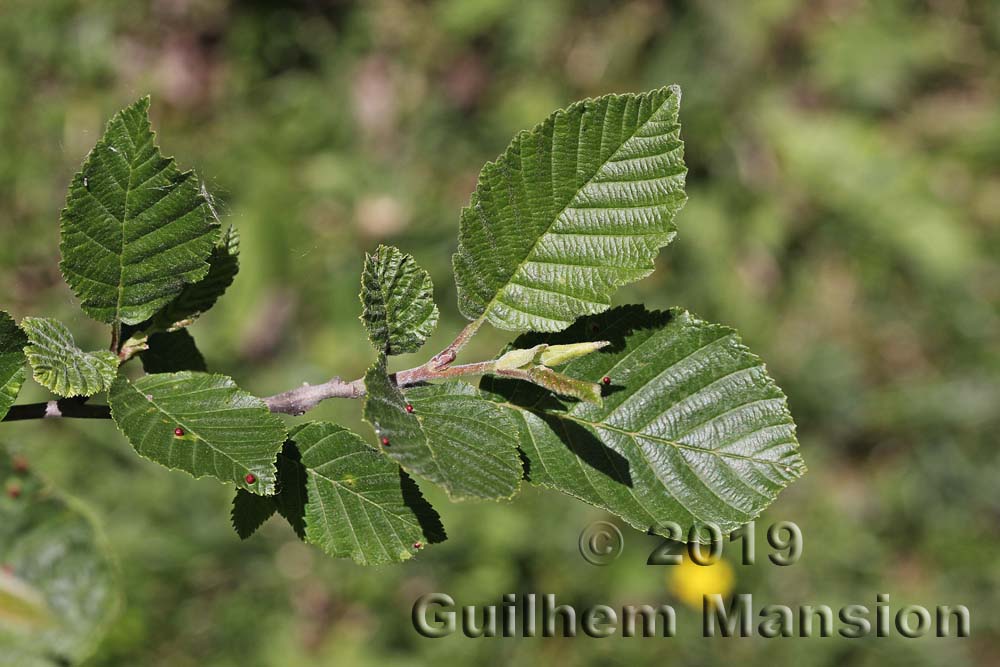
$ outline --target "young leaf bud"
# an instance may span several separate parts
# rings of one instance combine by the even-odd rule
[[[595,341],[561,345],[551,345],[541,352],[539,360],[543,365],[551,367],[567,363],[572,360],[589,354],[610,345],[610,341]]]

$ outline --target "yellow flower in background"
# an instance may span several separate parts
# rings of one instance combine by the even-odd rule
[[[666,576],[668,589],[684,603],[698,610],[702,608],[704,595],[713,594],[720,594],[725,597],[729,595],[733,588],[735,574],[731,565],[726,560],[720,560],[708,565],[697,565],[685,556],[680,565],[669,567]]]

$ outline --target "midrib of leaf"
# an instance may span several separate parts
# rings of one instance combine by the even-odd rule
[[[545,398],[541,395],[534,405],[526,410],[538,414],[542,414],[579,423],[584,426],[616,432],[634,439],[641,438],[665,444],[676,448],[711,454],[720,457],[744,460],[758,464],[765,464],[785,472],[786,465],[769,460],[715,449],[703,448],[639,431],[632,431],[613,426],[604,422],[597,422],[580,417],[569,412],[562,412],[540,409],[536,405]],[[734,336],[735,331],[707,342],[675,361],[654,377],[647,381],[647,386],[669,372],[685,361],[711,346]],[[748,366],[715,378],[711,382],[691,391],[687,398],[697,395],[715,384],[730,378],[738,373],[753,369],[753,366]],[[654,340],[655,336],[650,336],[616,362],[607,374],[614,375],[614,371],[627,362],[630,358],[639,353],[648,342]],[[710,419],[716,419],[727,413],[739,410],[758,402],[779,400],[774,398],[759,399],[733,406],[724,412],[714,415]],[[525,411],[525,407],[506,402],[499,404],[511,409]],[[622,405],[604,418],[608,420],[626,404]],[[692,432],[695,428],[690,428],[684,434]],[[707,421],[696,426],[703,426]]]
[[[327,504],[324,499],[322,493],[318,493],[318,488],[316,495],[323,514],[323,524],[325,533],[330,533],[326,527],[330,525],[330,518],[327,509]],[[359,541],[356,531],[352,522],[348,521],[348,525],[350,528],[353,541],[359,553],[363,553],[363,549]],[[349,515],[347,509],[338,493],[337,498],[343,512],[344,517]],[[380,545],[384,553],[387,552],[379,539]],[[366,518],[370,518],[366,513]]]
[[[321,527],[324,533],[329,533],[328,527],[332,525],[328,509],[328,504],[318,485],[318,479],[327,482],[335,492],[336,499],[341,509],[341,516],[348,517],[347,525],[358,554],[364,554],[364,549],[359,539],[355,522],[349,518],[351,514],[344,502],[341,491],[345,491],[362,501],[360,506],[367,523],[372,529],[372,533],[382,552],[389,561],[395,556],[387,547],[369,512],[369,505],[384,517],[397,542],[403,544],[408,541],[401,538],[396,526],[396,521],[422,532],[420,521],[410,522],[405,516],[392,511],[346,485],[340,480],[335,479],[321,472],[324,467],[331,466],[350,457],[359,457],[359,452],[352,452],[324,462],[320,466],[312,467],[300,463],[307,474],[314,491],[314,495],[323,514],[323,523]],[[337,436],[335,434],[321,439],[312,444],[308,450],[302,450],[302,458],[307,457],[310,451],[322,445],[326,439]],[[359,482],[369,477],[378,477],[378,474],[361,476],[354,479]]]
[[[118,254],[119,272],[119,278],[117,288],[117,297],[115,318],[112,327],[114,328],[116,341],[120,334],[120,316],[124,291],[124,277],[126,241],[126,223],[128,219],[129,205],[129,199],[132,189],[134,175],[137,168],[134,161],[138,151],[135,141],[123,119],[119,118],[119,122],[124,130],[124,133],[132,147],[132,156],[128,163],[129,172],[128,179],[124,192],[124,203],[120,222],[121,232],[121,246]],[[155,153],[149,159],[157,157]]]
[[[594,484],[588,468],[579,457],[572,457],[581,474],[587,481],[592,492],[597,496],[601,498],[603,502],[608,503],[607,498],[600,492],[600,488]],[[656,518],[647,509],[632,487],[624,486],[625,489],[635,502],[636,507],[642,510],[650,520],[650,525],[656,524]],[[531,426],[525,422],[525,430],[531,439],[535,450],[540,451]],[[556,486],[555,488],[578,498],[587,501],[582,495],[575,494],[572,489],[566,489]],[[548,414],[554,414],[547,411],[530,409],[526,411],[536,415],[543,413]],[[570,438],[568,431],[564,427],[565,422],[559,421],[564,437]],[[611,466],[615,467],[614,462],[607,454],[607,450],[601,450]],[[524,410],[520,407],[508,403],[502,404],[516,410]],[[548,472],[544,457],[539,457],[537,459]],[[555,413],[557,417],[562,415]]]
[[[593,380],[602,376],[621,377],[628,392],[608,411],[580,404],[563,407],[545,403],[546,395],[535,392],[519,397],[517,385],[509,386],[503,405],[519,414],[524,452],[540,472],[536,482],[607,508],[639,528],[649,528],[648,520],[666,521],[662,512],[644,504],[650,491],[660,494],[693,521],[743,522],[757,516],[789,482],[805,472],[783,396],[758,358],[743,347],[733,330],[699,321],[682,312],[674,334],[662,334],[668,323],[642,319],[650,315],[627,307],[593,319],[601,328],[590,330],[584,320],[571,336],[611,337],[634,317],[637,326],[624,328],[628,348],[605,365],[590,357],[572,362],[563,372]],[[594,438],[605,446],[590,451],[598,463],[588,463],[584,457],[559,455],[556,434],[570,451]],[[627,470],[636,484],[609,485],[603,474],[615,481],[625,462],[612,456],[617,453],[633,464]],[[669,349],[668,344],[681,345],[665,367],[659,364],[643,373],[648,361]],[[727,367],[713,372],[704,362],[716,358],[728,358]],[[661,406],[644,404],[661,389],[667,393]],[[714,474],[723,474],[731,486],[719,486]],[[691,335],[701,339],[689,347],[682,342]],[[641,375],[634,386],[629,378],[638,371]],[[713,407],[713,395],[726,402]],[[536,337],[522,343],[528,345],[544,340]]]
[[[435,412],[429,412],[425,411],[418,415],[418,420],[425,434],[438,434],[444,441],[445,437],[439,430],[426,425],[424,417],[428,416],[436,416],[440,418],[448,419],[448,415]],[[504,431],[496,428],[493,424],[462,415],[463,420],[469,421],[481,426],[485,429],[492,430],[504,436]],[[427,437],[427,446],[437,466],[439,471],[443,472],[437,457],[436,449],[433,444],[434,438]],[[482,450],[484,454],[497,461],[503,464],[503,459],[493,452],[489,450]]]
[[[321,473],[318,469],[306,467],[307,473],[328,482],[339,489],[346,491],[364,501],[365,503],[374,507],[386,515],[394,517],[403,522],[416,528],[420,528],[419,523],[412,523],[406,520],[404,516],[387,510],[362,494],[352,489],[338,480],[333,479]],[[341,457],[325,463],[324,465],[332,464],[345,457]],[[360,480],[371,476],[364,476],[356,478]],[[370,520],[370,516],[366,512],[366,518]]]
[[[560,425],[567,421],[572,421],[596,430],[606,430],[626,436],[633,440],[644,461],[655,474],[659,468],[649,457],[639,441],[644,440],[666,445],[677,449],[712,455],[721,458],[731,458],[768,466],[779,472],[789,472],[788,466],[770,460],[708,448],[703,448],[640,431],[634,431],[587,419],[568,413],[533,409],[529,411],[537,415],[543,414],[560,419]],[[696,477],[705,489],[734,511],[741,514],[745,512],[717,493],[713,486],[705,481],[692,465],[685,466]],[[671,493],[675,500],[687,510],[692,516],[701,521],[705,520],[678,496]],[[764,498],[773,499],[773,497],[763,493],[749,484],[739,476],[741,483],[753,493]],[[760,401],[752,401],[734,407],[710,419],[715,419],[728,412],[740,409]],[[585,477],[589,480],[590,476],[578,458],[577,463]],[[563,436],[572,441],[570,432],[563,427]],[[641,501],[630,488],[629,493],[641,505]],[[513,409],[523,409],[508,403],[503,404]],[[708,386],[733,374],[729,374],[710,383]],[[669,486],[664,482],[664,489],[670,494]],[[705,388],[701,388],[691,393],[696,394]],[[592,485],[592,489],[599,495],[597,488]],[[608,457],[609,464],[613,466],[614,462]],[[610,413],[606,418],[610,419],[614,413]]]
[[[243,470],[250,472],[249,468],[242,464],[225,451],[220,449],[213,444],[199,432],[192,428],[185,422],[183,422],[172,413],[162,407],[148,394],[141,391],[129,381],[128,387],[163,414],[169,417],[188,433],[195,436],[211,450],[221,455],[232,462],[237,467]],[[199,393],[211,392],[214,388],[207,388],[196,391],[187,393],[188,398]],[[225,412],[225,410],[211,410],[197,414],[209,414],[213,412]],[[192,447],[192,456],[194,456],[194,450]],[[172,448],[175,442],[171,442]]]
[[[527,410],[536,415],[545,415],[558,418],[564,437],[571,441],[573,436],[564,427],[565,421],[572,421],[596,429],[602,429],[626,435],[635,441],[642,438],[677,448],[718,455],[725,454],[642,433],[637,433],[576,417],[568,414],[544,410]],[[705,518],[683,501],[681,497],[671,492],[669,485],[664,483],[662,488],[696,520],[705,522]],[[746,513],[714,491],[691,466],[686,466],[711,494],[738,513]],[[657,473],[658,466],[650,460],[644,448],[637,444],[636,448],[640,453],[644,462],[660,481],[665,482]],[[574,457],[577,466],[585,479],[590,482],[591,476],[587,468],[578,457]],[[636,494],[632,487],[623,487],[636,502],[636,506],[646,511],[642,500]],[[752,457],[734,456],[734,457],[774,466],[774,462],[757,460]],[[598,487],[590,483],[591,489],[597,496],[604,498]],[[522,407],[507,403],[500,404],[515,410],[525,410]],[[609,464],[615,468],[615,463],[607,454],[606,450],[602,450]],[[744,482],[754,493],[767,497],[751,487]],[[652,514],[645,513],[655,524],[656,519]],[[531,433],[530,426],[526,430]],[[539,458],[544,463],[545,458]]]
[[[374,530],[375,525],[372,521],[366,505],[364,503],[361,507],[368,525],[372,526],[372,532],[382,551],[388,559],[392,558],[378,530]],[[348,520],[347,524],[351,530],[352,538],[359,553],[363,553],[363,549],[358,538],[357,532],[353,522]],[[324,525],[329,526],[330,522],[326,507],[326,503],[323,499],[322,494],[318,494],[320,504],[323,510],[324,520]],[[340,494],[337,492],[336,497],[344,516],[351,516]],[[387,522],[397,541],[401,541],[397,532],[391,521]],[[395,516],[390,512],[386,512],[380,508],[379,509],[389,516]],[[371,502],[366,499],[360,494],[355,494],[367,502]],[[343,488],[340,485],[330,480],[328,480],[339,488]],[[370,503],[378,507],[374,503]]]
[[[553,292],[561,296],[591,303],[597,303],[575,295],[569,295],[522,284],[514,281],[519,272],[527,263],[546,234],[559,234],[551,230],[570,207],[579,195],[587,186],[591,185],[607,164],[615,162],[624,145],[650,123],[655,115],[673,99],[670,95],[661,104],[651,111],[649,117],[630,134],[624,137],[610,157],[599,165],[584,183],[578,186],[575,192],[552,218],[543,232],[539,234],[528,250],[510,274],[507,282],[517,284],[522,288]],[[505,289],[500,288],[484,308],[483,312],[474,322],[474,327],[478,328],[487,318],[492,307],[498,302],[507,307],[532,316],[550,318],[548,314],[531,312],[500,299]],[[583,125],[582,121],[578,127],[576,144],[577,148],[575,162],[578,170],[580,161],[579,155]],[[554,134],[549,137],[550,161],[555,162]],[[578,267],[586,266],[548,260],[543,263],[564,266]],[[606,133],[606,124],[601,120],[601,146],[603,149]],[[550,185],[554,194],[556,190],[554,181],[555,169],[550,167]],[[655,235],[661,232],[651,232],[647,234],[634,234],[632,236]],[[615,206],[610,209],[617,210],[628,206]],[[647,205],[641,207],[652,207],[659,205]],[[607,236],[622,236],[621,233]],[[521,176],[523,182],[524,174],[522,169]],[[624,124],[624,113],[621,120]],[[624,182],[639,182],[630,180]],[[608,107],[604,108],[605,115]],[[615,182],[607,181],[610,185]]]

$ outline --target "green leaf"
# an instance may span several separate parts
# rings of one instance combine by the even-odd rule
[[[78,664],[88,657],[104,635],[119,606],[117,573],[98,529],[79,503],[54,492],[27,470],[23,460],[16,463],[0,448],[0,505],[0,667],[47,667]]]
[[[184,371],[175,373],[148,375],[132,381],[120,376],[110,390],[108,398],[113,419],[139,454],[169,468],[182,470],[198,478],[208,475],[260,494],[274,494],[276,486],[275,458],[283,443],[286,435],[282,420],[269,412],[263,401],[238,388],[229,377]],[[181,435],[174,434],[177,428],[183,429]],[[246,476],[253,475],[251,483]]]
[[[312,422],[294,431],[289,444],[279,458],[281,490],[275,501],[282,512],[296,528],[304,524],[305,539],[334,557],[349,557],[359,564],[374,565],[409,560],[424,544],[444,541],[445,534],[438,515],[423,497],[413,480],[395,464],[350,431],[333,423]]]
[[[203,372],[207,370],[205,360],[196,346],[194,339],[186,329],[176,331],[155,333],[148,337],[147,344],[149,348],[140,354],[144,369],[148,373],[166,373],[186,370]]]
[[[459,248],[453,260],[461,313],[471,320],[484,318],[497,328],[516,331],[559,331],[570,325],[578,316],[606,311],[613,291],[652,272],[655,255],[676,235],[673,219],[686,200],[684,185],[686,172],[678,121],[680,89],[673,86],[642,94],[612,95],[583,101],[556,112],[532,130],[520,133],[497,160],[486,165],[480,175],[478,185],[461,217]]]
[[[522,470],[515,437],[516,426],[505,412],[481,397],[476,389],[464,382],[451,382],[412,389],[405,396],[386,374],[384,356],[365,375],[366,396],[363,416],[374,428],[379,438],[388,440],[381,450],[409,472],[441,485],[452,499],[482,498],[498,500],[511,498],[518,491]],[[413,407],[412,413],[406,410],[407,403]]]
[[[20,326],[27,336],[29,344],[24,347],[24,353],[32,366],[34,379],[40,384],[60,396],[91,396],[108,388],[115,379],[118,363],[118,355],[106,350],[83,352],[76,344],[72,335],[64,324],[52,318],[25,317]]]
[[[277,510],[274,498],[270,496],[261,496],[242,489],[238,489],[234,498],[231,516],[232,525],[241,539],[245,540],[252,536]]]
[[[535,385],[496,377],[483,378],[482,388],[508,408],[519,424],[521,446],[531,482],[563,491],[616,514],[638,529],[662,532],[667,522],[676,522],[686,529],[698,522],[715,522],[726,532],[758,516],[785,486],[805,472],[785,397],[767,373],[762,361],[746,349],[733,329],[699,320],[684,311],[648,312],[635,305],[584,318],[563,333],[551,336],[525,335],[513,343],[517,347],[593,339],[612,342],[603,350],[571,362],[563,370],[567,375],[594,383],[609,377],[602,405],[563,402]]]
[[[209,311],[233,282],[239,270],[239,234],[231,225],[215,245],[208,259],[209,269],[204,278],[195,282],[186,284],[178,295],[151,318],[144,328],[150,331],[167,331],[188,325],[205,312]]]
[[[363,271],[361,298],[363,309],[361,317],[373,346],[379,351],[390,355],[417,352],[433,331],[438,319],[438,309],[433,300],[433,286],[429,274],[419,267],[411,255],[405,254],[396,248],[380,245],[373,254],[367,255]]]
[[[5,416],[15,401],[25,378],[24,366],[26,359],[22,349],[28,342],[27,338],[11,316],[4,311],[0,311],[0,420]]]
[[[306,540],[306,527],[305,523],[307,498],[306,485],[306,472],[301,463],[301,454],[292,440],[305,425],[301,425],[292,431],[276,461],[276,467],[278,478],[278,494],[273,497],[278,513],[289,522],[295,532],[301,539]]]
[[[271,516],[277,511],[287,520],[301,539],[306,540],[305,518],[306,514],[306,474],[301,462],[301,455],[293,442],[290,440],[285,443],[275,462],[277,477],[277,493],[273,496],[258,496],[239,488],[234,499],[232,517],[234,527],[242,539],[247,539]],[[293,438],[302,426],[292,431],[289,437]]]
[[[87,314],[102,322],[136,324],[145,320],[177,296],[185,284],[201,280],[209,270],[207,259],[218,235],[218,227],[193,172],[179,172],[172,159],[161,157],[148,117],[149,100],[147,96],[116,114],[72,181],[61,219],[61,271]]]

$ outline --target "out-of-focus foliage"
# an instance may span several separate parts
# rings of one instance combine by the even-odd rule
[[[199,0],[8,0],[0,6],[0,276],[2,305],[16,317],[51,313],[70,323],[83,350],[107,345],[97,325],[81,315],[58,273],[58,221],[67,185],[112,113],[148,91],[165,152],[197,170],[241,232],[244,268],[224,301],[190,328],[211,365],[259,395],[338,375],[357,378],[374,359],[360,322],[356,290],[365,253],[386,239],[410,253],[433,277],[442,319],[426,350],[441,346],[460,326],[449,266],[460,216],[482,164],[498,155],[514,132],[583,97],[681,84],[689,202],[677,218],[678,236],[652,276],[616,296],[615,303],[642,301],[653,309],[682,304],[702,317],[736,326],[786,391],[810,470],[760,520],[794,520],[806,536],[803,559],[792,567],[741,566],[732,549],[733,588],[765,603],[868,604],[885,591],[895,604],[968,604],[974,633],[970,640],[702,640],[698,610],[687,609],[661,568],[643,565],[655,541],[626,530],[626,551],[611,567],[595,569],[576,554],[578,532],[602,513],[556,493],[526,489],[516,504],[451,504],[429,493],[454,540],[427,550],[406,566],[375,570],[326,559],[274,519],[245,544],[228,528],[229,494],[211,481],[197,482],[137,459],[109,423],[4,423],[0,437],[28,455],[39,470],[94,507],[122,564],[127,609],[91,664],[168,666],[479,663],[662,664],[665,655],[685,664],[917,665],[988,664],[1000,651],[1000,503],[997,499],[1000,341],[1000,4],[983,0],[891,2],[724,2],[456,0],[346,2]],[[409,610],[419,593],[447,591],[461,604],[498,604],[503,592],[550,592],[577,604],[675,603],[679,608],[678,637],[668,640],[426,640],[412,630]],[[469,346],[468,359],[490,356],[509,337],[487,330]],[[314,414],[359,429],[355,406],[330,402]],[[20,400],[44,394],[28,381]],[[393,368],[419,360],[403,355]]]
[[[33,473],[23,458],[12,458],[5,449],[0,449],[0,485],[6,490],[0,500],[0,664],[4,667],[47,667],[60,664],[76,664],[91,654],[115,613],[119,600],[117,573],[102,536],[91,517],[73,501],[55,492]]]

